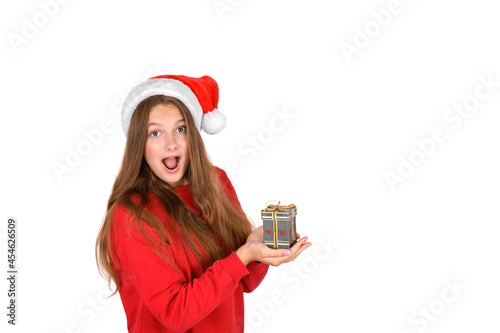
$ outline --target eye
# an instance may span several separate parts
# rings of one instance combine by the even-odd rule
[[[177,131],[177,132],[181,133],[185,133],[187,129],[186,130],[186,126],[182,126],[178,128]]]
[[[157,137],[161,134],[160,132],[155,130],[156,131],[152,131],[149,135],[153,137]]]

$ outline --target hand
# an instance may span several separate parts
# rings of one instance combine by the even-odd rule
[[[252,241],[264,242],[263,235],[263,226],[259,226],[259,227],[252,231],[248,237],[247,238],[247,242],[254,242]]]
[[[246,265],[252,261],[259,261],[274,266],[278,266],[284,263],[290,262],[294,260],[307,248],[313,244],[307,241],[307,236],[298,240],[291,249],[272,249],[266,246],[263,242],[255,241],[248,242],[237,250],[236,253],[242,262]]]

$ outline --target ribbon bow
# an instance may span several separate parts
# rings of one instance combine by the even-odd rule
[[[293,203],[289,205],[284,206],[280,206],[280,202],[279,200],[278,205],[272,205],[272,204],[268,206],[268,207],[263,210],[266,211],[280,211],[285,212],[294,207],[295,206]]]

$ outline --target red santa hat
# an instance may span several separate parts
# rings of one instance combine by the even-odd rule
[[[151,96],[158,95],[163,95],[173,97],[179,99],[189,110],[199,131],[203,131],[209,134],[216,134],[225,128],[226,122],[226,117],[217,109],[219,94],[218,86],[215,80],[208,76],[196,78],[178,75],[162,75],[153,77],[141,83],[132,89],[126,98],[122,110],[122,126],[125,133],[127,135],[132,115],[138,105],[145,99]]]

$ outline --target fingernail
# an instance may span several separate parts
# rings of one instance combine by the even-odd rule
[[[289,250],[284,250],[283,253],[285,255],[290,255],[291,253],[291,251]]]

